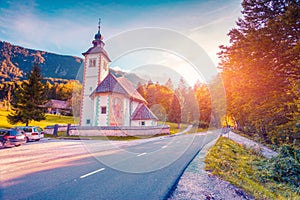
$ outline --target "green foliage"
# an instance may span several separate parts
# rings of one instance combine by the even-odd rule
[[[72,112],[73,116],[79,117],[80,113],[81,95],[82,87],[81,83],[77,80],[63,80],[65,81],[59,80],[49,80],[49,77],[45,85],[46,95],[48,100],[52,99],[68,101],[72,108]]]
[[[16,90],[14,94],[15,96],[12,101],[12,109],[11,113],[7,117],[9,123],[14,124],[21,122],[27,125],[33,120],[38,121],[44,120],[45,118],[44,108],[40,107],[46,103],[46,98],[44,94],[44,86],[41,81],[43,79],[40,68],[35,64],[33,68],[32,72],[27,75],[28,80],[22,82],[21,86]]]
[[[300,196],[300,150],[297,150],[288,145],[285,145],[280,148],[280,152],[278,156],[271,158],[270,160],[264,159],[257,163],[257,168],[259,173],[257,173],[258,178],[263,182],[267,182],[274,181],[278,183],[278,184],[283,183],[290,185],[292,191],[297,192]]]
[[[257,164],[266,161],[265,159],[259,156],[256,152],[249,150],[227,138],[221,137],[213,147],[209,151],[205,159],[206,164],[205,169],[210,171],[214,174],[219,176],[223,179],[228,181],[233,184],[243,189],[255,198],[258,199],[299,199],[300,197],[296,192],[294,187],[284,182],[279,182],[272,179],[268,179],[268,181],[264,181],[262,177],[268,176],[269,171],[266,167],[265,170],[261,170],[262,166]],[[281,170],[282,169],[289,171],[290,167],[288,166],[282,166]],[[287,177],[292,174],[286,174]],[[291,176],[288,178],[293,179]]]
[[[228,114],[236,120],[239,129],[250,134],[254,132],[258,133],[266,142],[281,145],[286,142],[290,143],[295,139],[299,132],[295,127],[296,121],[299,120],[299,100],[300,70],[300,43],[299,39],[300,25],[300,6],[299,1],[293,0],[275,1],[271,0],[261,1],[244,0],[242,3],[243,10],[242,11],[243,17],[237,21],[237,27],[233,29],[229,32],[230,40],[230,46],[221,46],[222,51],[219,55],[222,60],[221,67],[223,71],[222,76],[225,84],[227,100]]]

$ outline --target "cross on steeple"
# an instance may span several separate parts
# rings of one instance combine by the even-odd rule
[[[98,33],[100,33],[100,30],[101,18],[99,18],[98,27]]]
[[[101,23],[101,18],[99,18],[98,25],[98,31],[95,35],[94,39],[99,41],[103,40],[103,38],[100,32],[101,25],[100,27]]]

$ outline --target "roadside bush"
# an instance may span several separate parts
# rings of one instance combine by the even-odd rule
[[[273,180],[279,183],[285,183],[291,186],[292,190],[300,195],[300,150],[297,150],[289,145],[285,145],[280,148],[280,152],[277,156],[270,159],[265,159],[259,162],[257,166],[258,171],[257,175],[261,181],[266,183]]]

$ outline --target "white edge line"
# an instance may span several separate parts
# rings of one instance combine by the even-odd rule
[[[80,176],[80,179],[85,178],[88,176],[92,175],[101,171],[105,170],[105,168],[100,168],[102,169],[99,169],[90,173]]]
[[[146,153],[142,153],[137,155],[138,157],[141,156],[148,154]]]

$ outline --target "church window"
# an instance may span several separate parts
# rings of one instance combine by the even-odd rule
[[[90,119],[87,119],[86,122],[86,124],[90,124],[91,120],[90,122]]]
[[[141,126],[145,126],[145,121],[141,121],[140,125],[141,123]]]
[[[89,67],[96,67],[96,59],[94,58],[95,59],[90,59],[89,62]]]
[[[106,106],[102,107],[101,108],[101,114],[106,114],[107,108]]]

